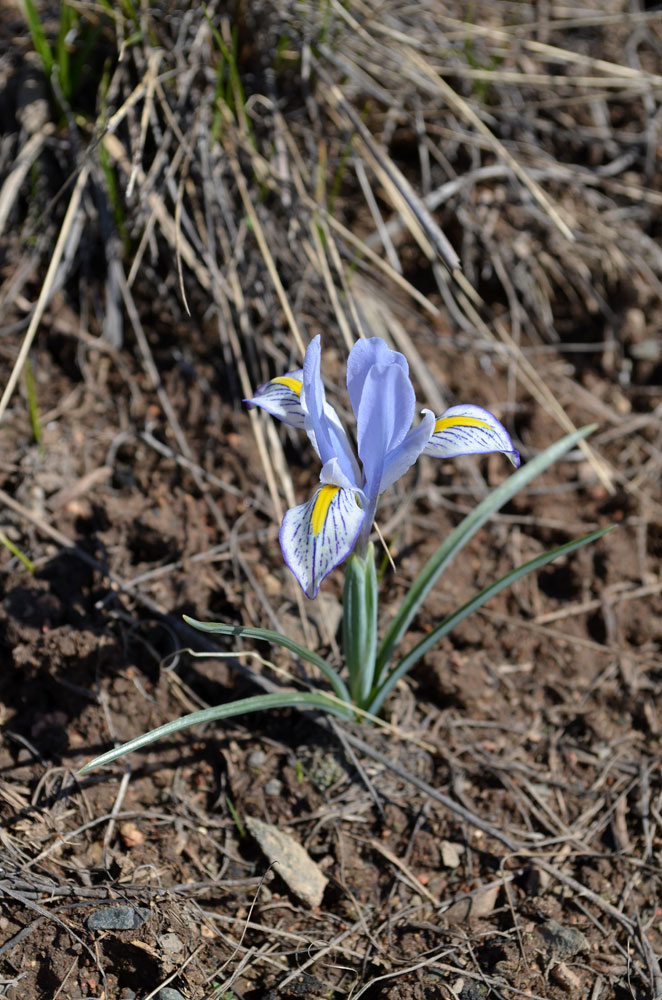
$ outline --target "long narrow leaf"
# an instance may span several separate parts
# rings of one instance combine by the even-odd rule
[[[613,529],[613,525],[606,528],[597,530],[540,555],[511,571],[484,589],[445,619],[428,635],[415,646],[389,675],[377,691],[369,705],[368,711],[373,714],[377,714],[387,696],[401,677],[405,675],[424,654],[458,624],[494,596],[526,574],[531,573],[554,560],[598,539]]]
[[[238,715],[280,708],[291,707],[307,710],[321,710],[344,719],[351,717],[351,711],[332,698],[324,695],[305,692],[284,692],[253,696],[195,712],[167,723],[97,757],[85,765],[78,773],[85,773],[111,762],[118,758],[174,733],[193,726],[233,717]]]
[[[489,517],[503,506],[530,481],[545,470],[594,430],[596,425],[589,425],[563,437],[518,470],[481,502],[454,530],[431,557],[410,589],[384,636],[378,652],[376,673],[377,681],[381,681],[399,643],[420,606],[443,571],[458,552],[463,548]]]
[[[46,37],[34,0],[24,0],[24,4],[25,14],[32,40],[33,45],[35,50],[41,59],[44,69],[45,75],[50,78],[54,63],[54,57]]]
[[[25,553],[22,552],[5,534],[1,529],[0,531],[0,544],[4,545],[12,555],[18,559],[25,567],[29,572],[34,574],[36,571],[36,567]]]
[[[67,2],[63,2],[60,9],[60,23],[55,45],[55,56],[58,67],[59,82],[62,93],[67,102],[71,102],[72,92],[70,66],[70,56],[67,38],[70,32],[75,25],[77,20],[76,12]]]
[[[348,704],[351,704],[350,694],[345,684],[333,668],[329,666],[323,658],[314,652],[280,633],[260,628],[231,625],[220,623],[207,623],[201,622],[184,615],[186,623],[198,630],[203,632],[262,640],[286,648],[301,659],[317,667],[330,683],[337,697]]]

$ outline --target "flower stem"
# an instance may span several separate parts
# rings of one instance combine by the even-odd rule
[[[373,544],[369,542],[364,556],[354,551],[347,562],[343,603],[343,642],[345,658],[349,673],[349,688],[352,702],[360,708],[364,707],[372,691],[377,647],[377,629],[378,591]]]

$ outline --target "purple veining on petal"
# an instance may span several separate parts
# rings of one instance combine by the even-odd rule
[[[520,457],[507,431],[491,412],[472,404],[461,404],[447,409],[436,422],[436,427],[444,420],[460,421],[464,418],[473,423],[479,422],[488,426],[456,425],[439,429],[432,435],[424,453],[433,457],[450,458],[462,455],[498,452],[504,453],[517,468],[520,463]]]
[[[293,573],[307,596],[312,599],[317,595],[322,580],[341,562],[350,554],[360,531],[364,516],[354,497],[353,490],[340,489],[329,505],[322,529],[315,535],[311,528],[312,515],[319,491],[307,503],[288,510],[281,525],[280,540],[285,562]]]
[[[305,429],[305,414],[298,394],[286,385],[272,380],[259,387],[253,397],[243,400],[248,407],[259,407],[290,426],[299,429]],[[304,369],[297,369],[286,374],[283,378],[297,382],[301,382]]]

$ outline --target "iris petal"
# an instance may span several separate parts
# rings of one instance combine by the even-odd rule
[[[347,365],[347,385],[349,397],[354,413],[357,418],[365,381],[369,371],[375,365],[383,366],[396,365],[401,368],[407,376],[409,369],[407,360],[401,353],[391,350],[381,338],[374,337],[360,340],[355,343],[350,352]]]
[[[280,541],[285,562],[293,573],[307,596],[312,599],[316,597],[322,580],[341,562],[350,554],[358,537],[365,514],[358,505],[353,491],[330,485],[323,485],[309,502],[286,511],[280,530]]]
[[[303,386],[301,394],[301,404],[306,416],[305,429],[323,464],[336,457],[344,475],[358,487],[362,486],[362,479],[355,456],[341,422],[332,406],[326,402],[325,393],[320,370],[321,348],[319,335],[311,341],[306,351],[303,373]]]
[[[411,427],[415,408],[415,396],[413,387],[406,372],[397,363],[386,366],[374,365],[368,372],[362,385],[362,393],[357,416],[357,435],[359,456],[363,464],[365,479],[365,491],[372,501],[378,495],[388,454],[399,446]]]
[[[433,433],[423,453],[437,458],[449,458],[464,455],[500,452],[506,455],[515,467],[519,466],[520,458],[506,429],[489,411],[471,404],[463,404],[449,408],[436,421]]]
[[[243,401],[250,407],[256,406],[261,408],[288,425],[298,429],[304,429],[306,417],[300,400],[300,396],[303,382],[303,369],[297,369],[270,381],[259,388],[254,397]]]
[[[356,488],[354,480],[349,478],[343,473],[342,468],[337,458],[332,458],[323,465],[320,474],[320,482],[324,485],[330,485],[344,488],[353,491],[359,495],[363,492]]]
[[[423,413],[423,418],[417,426],[410,429],[401,443],[387,455],[381,477],[379,493],[383,492],[397,481],[416,461],[426,448],[433,432],[435,421],[433,412],[426,409]]]

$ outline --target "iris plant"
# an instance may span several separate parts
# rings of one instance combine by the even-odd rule
[[[339,671],[318,654],[282,634],[255,627],[185,620],[200,631],[265,640],[293,652],[300,664],[312,665],[332,689],[278,690],[196,712],[162,726],[100,756],[82,770],[88,770],[188,726],[255,711],[289,706],[322,710],[349,720],[357,714],[376,715],[399,680],[447,633],[481,605],[521,577],[603,535],[607,527],[542,554],[506,574],[450,613],[398,660],[398,646],[426,596],[451,561],[489,518],[537,475],[570,450],[592,430],[590,426],[567,435],[519,469],[519,457],[506,430],[490,412],[472,404],[456,405],[437,416],[425,408],[415,423],[415,396],[405,358],[378,338],[360,340],[351,350],[347,368],[347,390],[356,421],[356,453],[334,408],[327,402],[320,369],[320,337],[313,339],[306,352],[303,366],[263,385],[247,403],[261,408],[290,426],[305,430],[322,463],[319,486],[309,501],[286,512],[279,534],[284,559],[308,597],[315,599],[322,581],[334,568],[347,559],[343,601],[343,651],[348,685]],[[444,458],[492,452],[504,452],[517,470],[478,505],[441,543],[410,587],[382,637],[378,639],[378,591],[371,531],[381,494],[403,476],[421,455]]]

